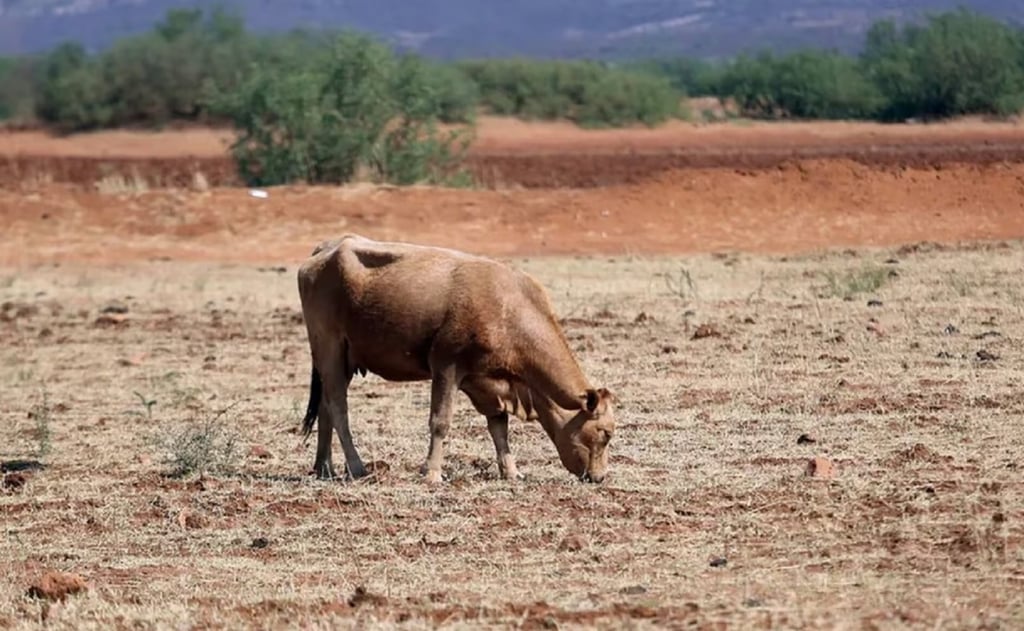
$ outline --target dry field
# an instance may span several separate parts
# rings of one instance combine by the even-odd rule
[[[416,471],[425,453],[428,386],[358,379],[351,397],[357,443],[380,473],[357,484],[316,482],[309,475],[313,454],[296,433],[306,395],[309,359],[290,266],[285,272],[240,265],[141,263],[110,268],[52,267],[3,276],[2,372],[3,460],[40,460],[45,468],[7,475],[0,506],[5,531],[0,546],[0,626],[104,627],[259,626],[471,626],[481,623],[550,628],[592,624],[846,628],[1012,628],[1024,622],[1024,484],[1021,477],[1024,337],[1024,247],[996,246],[886,250],[799,257],[563,258],[515,260],[547,284],[587,373],[623,398],[610,478],[601,486],[581,485],[564,472],[540,427],[517,422],[513,442],[527,482],[498,481],[485,425],[461,399],[451,438],[448,487],[426,488]],[[89,582],[88,593],[48,606],[24,596],[32,581],[49,568],[78,573]],[[175,457],[234,468],[202,476],[170,477]],[[824,456],[836,467],[833,476],[806,477],[807,460]]]
[[[0,139],[0,459],[0,628],[133,628],[626,627],[894,629],[1024,627],[1024,284],[1024,127],[967,122],[935,127],[848,125],[669,126],[655,131],[591,132],[489,120],[474,155],[482,189],[281,186],[260,200],[233,186],[215,132],[125,133],[58,139],[14,133]],[[348,231],[457,247],[504,258],[534,273],[548,288],[586,373],[621,397],[609,478],[601,485],[578,484],[559,464],[553,447],[538,425],[516,422],[511,439],[526,482],[499,481],[486,424],[461,397],[451,435],[445,487],[426,488],[417,471],[426,453],[429,386],[356,378],[350,397],[356,443],[376,474],[358,483],[314,481],[313,448],[297,433],[307,397],[309,358],[294,277],[298,263],[317,241]],[[79,576],[86,588],[64,599],[48,600],[40,580],[54,570]]]

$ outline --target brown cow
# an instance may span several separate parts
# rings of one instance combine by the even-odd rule
[[[509,414],[525,420],[538,420],[553,442],[564,466],[582,480],[600,482],[607,473],[608,445],[614,430],[613,395],[605,388],[593,388],[575,360],[556,319],[544,289],[528,275],[493,260],[448,249],[402,243],[378,242],[354,234],[320,244],[298,270],[298,284],[313,362],[309,403],[302,430],[307,437],[319,416],[315,471],[320,478],[335,476],[331,460],[332,425],[341,443],[349,476],[357,478],[367,474],[350,434],[347,391],[354,373],[373,373],[389,381],[431,380],[428,453],[421,472],[431,484],[441,481],[444,443],[449,428],[456,390],[462,390],[487,421],[502,478],[520,478],[508,442]]]

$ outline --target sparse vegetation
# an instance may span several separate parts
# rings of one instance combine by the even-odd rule
[[[39,572],[52,567],[84,575],[90,590],[46,611],[48,627],[174,627],[185,617],[219,627],[511,627],[748,626],[761,620],[782,627],[890,626],[896,612],[913,612],[915,627],[1017,627],[1024,598],[1015,580],[1024,496],[1019,492],[1021,346],[1024,315],[1010,290],[1017,287],[1024,246],[861,255],[899,258],[900,281],[887,286],[885,306],[869,312],[887,327],[885,338],[866,333],[863,302],[823,301],[820,320],[802,290],[822,269],[859,270],[848,256],[788,257],[748,255],[729,268],[710,256],[671,258],[541,256],[521,261],[547,285],[561,314],[575,303],[588,306],[565,330],[594,379],[615,383],[624,409],[609,479],[596,489],[567,480],[544,432],[533,423],[514,423],[512,447],[531,475],[524,483],[497,481],[492,449],[468,402],[460,399],[448,447],[454,481],[439,489],[426,488],[419,476],[429,388],[359,377],[352,384],[352,428],[365,438],[376,474],[365,482],[314,482],[307,473],[314,448],[295,433],[305,407],[309,367],[304,326],[277,313],[297,309],[291,283],[272,282],[253,265],[225,268],[188,262],[91,267],[96,296],[91,303],[73,283],[81,268],[36,266],[23,269],[16,290],[90,308],[106,304],[110,295],[141,294],[158,278],[166,281],[133,311],[140,322],[174,315],[176,325],[98,329],[45,309],[29,322],[66,333],[14,347],[26,365],[45,365],[50,404],[71,403],[68,413],[54,413],[51,466],[8,473],[0,501],[5,519],[0,545],[0,617],[11,627],[39,626],[40,605],[24,596]],[[679,301],[652,272],[685,270],[697,281],[706,310],[722,323],[721,336],[692,341],[678,321]],[[220,419],[163,404],[193,377],[211,385],[203,406],[252,398]],[[24,414],[40,400],[35,385],[0,381],[9,426],[32,429]],[[150,423],[138,417],[101,421],[117,400],[130,401],[133,388],[161,401]],[[942,284],[953,271],[986,288],[984,302],[959,299]],[[30,432],[8,431],[3,464],[35,448]],[[193,279],[218,269],[218,295],[192,293]],[[214,326],[206,303],[246,295]],[[117,364],[127,348],[157,349],[141,367]],[[819,456],[834,465],[830,478],[809,476],[806,463]],[[204,370],[200,355],[213,345],[232,358]],[[157,452],[139,438],[154,430],[175,448]],[[23,339],[23,332],[5,322],[0,328],[2,345]],[[71,347],[75,361],[47,363]],[[212,475],[226,459],[237,475]],[[962,334],[941,334],[947,322],[956,322]],[[264,245],[240,239],[245,255]],[[756,306],[745,299],[763,283]],[[973,359],[982,348],[998,359]],[[994,329],[1004,336],[973,337]]]
[[[37,445],[36,455],[39,459],[44,458],[50,454],[52,447],[52,432],[51,428],[52,416],[52,409],[50,403],[48,391],[44,389],[41,394],[41,401],[31,409],[30,416],[34,422],[34,437]]]
[[[145,412],[145,416],[147,420],[152,420],[153,416],[153,408],[159,402],[155,399],[152,399],[136,391],[132,393],[139,401]]]
[[[868,264],[856,269],[841,272],[829,271],[824,273],[826,284],[824,290],[826,296],[848,299],[858,295],[875,292],[885,285],[889,277],[889,270],[881,266]]]
[[[176,428],[155,436],[152,441],[165,455],[163,462],[170,468],[169,474],[173,477],[182,477],[194,474],[221,474],[233,472],[239,455],[237,441],[234,432],[224,426],[220,419],[232,408],[229,407],[218,412],[212,417],[184,423]]]
[[[149,190],[148,182],[141,176],[137,172],[127,176],[115,173],[104,176],[99,180],[95,184],[97,192],[107,195],[137,195],[145,192]]]
[[[680,300],[682,304],[687,305],[697,298],[697,288],[690,271],[686,267],[682,267],[675,273],[667,273],[663,276],[666,287],[671,294]]]

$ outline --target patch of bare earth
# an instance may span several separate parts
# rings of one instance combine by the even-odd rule
[[[498,480],[485,422],[460,398],[446,463],[452,483],[428,489],[416,472],[426,452],[429,386],[357,379],[350,400],[356,442],[377,473],[361,483],[317,482],[309,475],[314,451],[296,432],[306,403],[309,357],[295,290],[294,269],[223,263],[133,262],[107,266],[20,266],[0,269],[0,417],[5,484],[0,493],[0,626],[11,628],[239,626],[468,627],[483,625],[565,628],[602,626],[727,628],[1015,628],[1024,623],[1024,433],[1020,429],[1024,356],[1024,246],[1004,245],[866,250],[798,257],[731,256],[534,258],[517,261],[547,285],[586,372],[622,398],[609,479],[602,485],[581,485],[562,469],[549,441],[535,424],[514,423],[513,446],[528,481],[512,484]],[[230,466],[216,473],[170,478],[168,437],[222,428],[237,442]],[[89,586],[52,601],[27,595],[48,571],[76,575]],[[815,457],[830,466],[829,475],[807,475]]]

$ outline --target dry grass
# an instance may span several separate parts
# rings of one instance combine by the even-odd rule
[[[389,384],[373,378],[356,380],[351,397],[356,441],[366,460],[389,464],[376,478],[355,484],[315,482],[307,475],[314,455],[296,432],[306,397],[308,354],[292,273],[159,262],[120,268],[4,270],[15,279],[0,289],[0,381],[3,461],[37,458],[37,420],[29,417],[45,387],[50,450],[22,486],[0,493],[0,626],[14,628],[259,627],[469,627],[487,624],[564,629],[587,625],[810,628],[1014,628],[1024,623],[1024,484],[1021,479],[1024,305],[1020,283],[1024,246],[1003,247],[844,254],[785,259],[730,257],[529,260],[522,263],[547,284],[588,374],[623,398],[610,479],[601,486],[579,485],[558,465],[554,450],[538,427],[516,423],[512,446],[529,481],[514,485],[498,480],[485,424],[461,398],[446,464],[454,482],[437,490],[424,487],[416,472],[426,451],[427,384]],[[174,478],[151,438],[200,423],[233,405],[218,421],[234,436],[244,456],[232,473]],[[25,596],[30,581],[48,568],[82,574],[90,590],[50,608]],[[865,295],[821,295],[822,277],[847,278],[868,264],[899,273]],[[804,478],[805,460],[820,454],[837,464],[834,480]],[[699,324],[717,335],[694,336]]]
[[[95,184],[97,191],[104,195],[138,195],[149,191],[149,185],[145,178],[137,173],[132,173],[129,177],[118,173],[111,173],[98,180]]]

